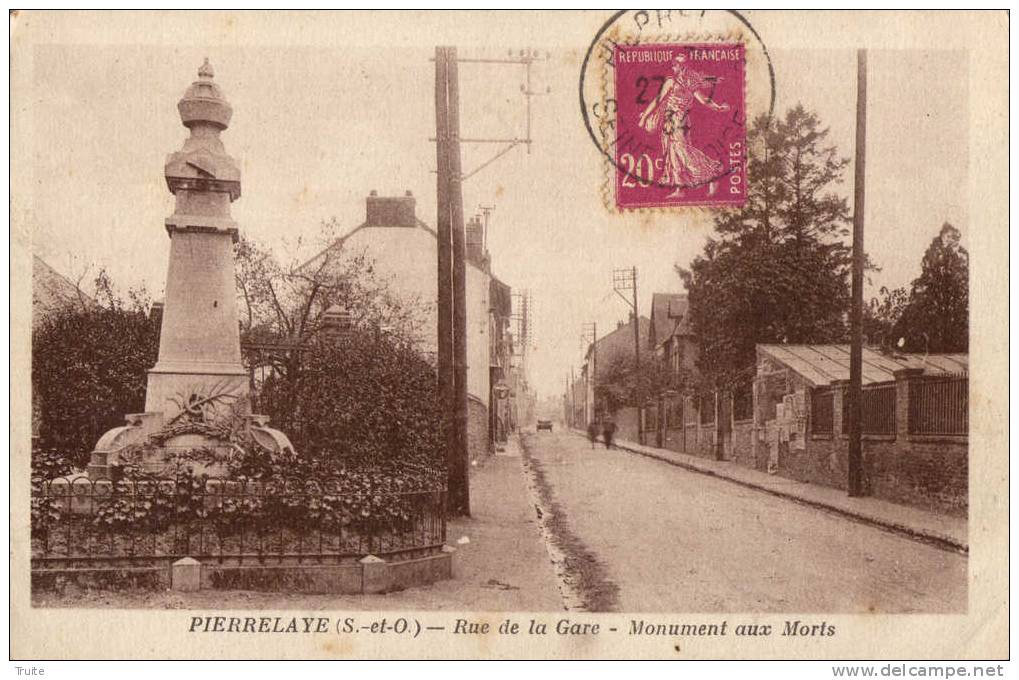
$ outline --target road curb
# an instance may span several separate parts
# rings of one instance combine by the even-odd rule
[[[968,543],[938,532],[919,528],[867,514],[854,511],[846,508],[797,495],[789,492],[719,473],[719,471],[682,461],[643,447],[624,441],[617,440],[613,443],[618,449],[664,462],[684,469],[731,482],[736,484],[840,515],[860,523],[873,526],[948,550],[968,555]],[[586,436],[586,434],[571,430],[575,434]]]

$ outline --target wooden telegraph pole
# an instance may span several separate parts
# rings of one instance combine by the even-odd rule
[[[438,228],[438,367],[447,455],[448,511],[453,515],[470,516],[468,429],[465,233],[464,227],[462,183],[522,143],[530,147],[530,98],[541,94],[530,89],[530,68],[539,57],[534,51],[521,52],[519,57],[468,59],[458,59],[456,47],[435,47],[436,119]],[[526,138],[460,138],[459,81],[458,66],[460,62],[524,65],[528,85],[521,89],[527,103],[527,134]],[[464,174],[461,162],[461,142],[477,144],[507,144],[505,148],[473,170]],[[486,207],[486,219],[490,208]]]
[[[459,112],[455,50],[447,47],[437,47],[435,53],[436,148],[437,152],[437,328],[438,370],[443,430],[445,434],[448,500],[448,511],[454,515],[469,515],[469,489],[466,428],[466,398],[464,248],[464,234],[460,183]]]
[[[595,408],[592,409],[592,417],[596,409],[597,403],[596,393],[597,385],[597,341],[598,337],[597,332],[597,326],[596,322],[592,322],[592,341],[591,345],[592,359],[592,377],[593,381],[592,396]]]
[[[640,364],[640,346],[639,323],[637,295],[637,269],[634,265],[632,268],[632,303],[634,314],[634,331],[635,353],[635,364],[639,376]]]
[[[593,420],[597,411],[597,400],[596,396],[597,382],[597,326],[596,322],[584,323],[583,330],[583,339],[590,357],[588,364],[589,381],[591,385],[592,402],[590,406],[590,419]]]
[[[628,269],[613,269],[613,289],[632,309],[634,329],[634,350],[635,370],[639,376],[640,362],[640,345],[639,322],[637,288],[637,269],[635,265]],[[638,387],[636,396],[637,402],[638,428],[638,442],[644,444],[643,428],[644,396],[640,390],[638,381]],[[632,297],[629,299],[624,295],[624,291],[631,291]]]
[[[455,497],[451,496],[451,505],[456,515],[470,516],[468,441],[467,433],[468,417],[466,344],[467,340],[466,309],[465,232],[463,213],[462,175],[460,141],[459,104],[459,80],[456,48],[451,46],[448,50],[447,72],[448,76],[449,175],[453,257],[453,360],[455,388],[454,418],[458,459],[460,470],[457,475],[464,480]]]
[[[849,411],[848,496],[863,496],[862,419],[862,326],[863,304],[864,235],[865,185],[866,117],[867,50],[857,50],[857,91],[853,232],[852,256],[851,313],[850,325],[851,329]]]

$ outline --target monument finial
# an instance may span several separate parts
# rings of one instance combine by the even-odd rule
[[[203,63],[198,70],[198,78],[188,87],[178,105],[183,124],[189,128],[198,123],[209,123],[221,130],[228,128],[232,113],[232,109],[226,100],[220,88],[213,79],[214,71],[207,57]]]
[[[212,66],[209,61],[208,57],[205,57],[202,65],[198,71],[198,77],[205,79],[212,79],[214,76],[214,71]]]

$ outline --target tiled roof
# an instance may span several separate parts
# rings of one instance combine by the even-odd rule
[[[369,225],[366,221],[339,237],[315,255],[299,266],[298,271],[304,270],[316,263],[328,253],[333,250],[342,248],[346,241],[362,230],[371,229],[391,229],[394,227],[382,225]],[[415,222],[415,228],[421,229],[437,240],[437,232],[422,220],[417,219]],[[466,257],[463,259],[468,265],[480,271],[486,271],[479,264]]]
[[[597,372],[600,376],[617,357],[632,357],[634,353],[634,336],[633,321],[632,316],[629,322],[620,325],[615,329],[599,338],[595,344],[596,352]],[[639,319],[639,341],[642,347],[646,347],[650,324],[650,320],[642,315]],[[589,345],[586,354],[586,358],[590,359],[591,353],[591,345]]]
[[[652,346],[655,347],[674,335],[688,335],[692,333],[688,318],[688,303],[687,296],[683,294],[659,293],[653,293],[651,319]]]
[[[849,379],[849,345],[784,345],[758,344],[757,352],[787,366],[815,386],[827,385],[837,381]],[[887,354],[865,347],[863,353],[862,380],[864,385],[894,381],[894,371],[906,368],[920,368],[928,375],[968,374],[968,354]]]
[[[37,256],[33,256],[33,278],[32,282],[33,302],[33,328],[48,316],[65,306],[83,300],[88,304],[92,302],[91,298],[79,292],[77,286],[55,270],[47,263]]]

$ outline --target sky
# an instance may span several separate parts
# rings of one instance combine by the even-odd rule
[[[143,285],[161,297],[170,245],[162,223],[174,208],[162,174],[166,154],[178,150],[187,136],[175,105],[207,55],[234,110],[232,125],[222,136],[228,152],[240,162],[243,196],[233,204],[233,216],[246,235],[296,257],[311,253],[320,221],[333,217],[351,230],[364,220],[364,196],[415,193],[419,218],[434,225],[435,215],[433,53],[434,36],[427,30],[397,30],[382,51],[376,45],[388,31],[383,25],[339,46],[292,47],[293,40],[240,45],[226,41],[95,44],[39,44],[33,51],[31,111],[33,148],[30,167],[13,170],[32,173],[32,249],[71,279],[104,266],[122,287]],[[629,309],[612,291],[612,268],[637,266],[640,314],[648,315],[652,292],[684,292],[674,266],[686,266],[701,250],[711,230],[709,214],[686,211],[618,216],[606,210],[601,197],[604,169],[601,155],[584,128],[576,96],[585,37],[601,22],[594,20],[553,40],[546,28],[535,28],[533,45],[551,56],[533,69],[533,87],[550,92],[533,100],[531,153],[517,147],[464,183],[464,211],[469,217],[482,205],[494,205],[488,242],[494,273],[516,291],[530,290],[533,303],[531,382],[542,396],[561,393],[566,373],[582,363],[581,325],[592,320],[603,330],[626,318]],[[872,50],[869,61],[866,250],[882,270],[871,277],[870,295],[880,286],[905,286],[917,275],[922,254],[945,220],[968,232],[965,188],[968,169],[967,55],[961,51]],[[799,103],[817,113],[842,155],[853,155],[856,55],[849,49],[785,49],[773,43],[770,52],[776,76],[777,113]],[[463,137],[521,137],[525,130],[522,66],[464,64],[460,66]],[[466,34],[460,56],[503,56],[520,42],[497,47],[497,26]],[[478,167],[498,150],[496,146],[464,146],[464,171]],[[853,166],[837,190],[851,198]],[[766,40],[772,15],[756,24]]]

